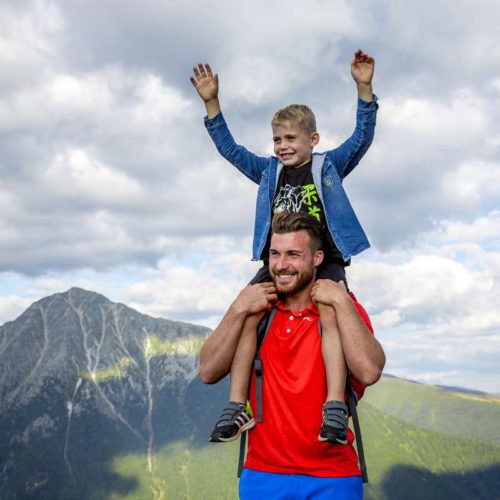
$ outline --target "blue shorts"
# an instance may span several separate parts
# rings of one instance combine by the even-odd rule
[[[326,478],[295,474],[280,474],[257,471],[244,468],[239,483],[239,496],[240,500],[342,500],[363,500],[363,486],[361,476]]]

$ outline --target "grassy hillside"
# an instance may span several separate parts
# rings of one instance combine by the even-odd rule
[[[380,391],[372,397],[367,397],[360,406],[360,416],[363,429],[370,481],[365,491],[367,500],[409,500],[426,499],[439,500],[500,499],[500,446],[421,427],[382,411],[373,404],[382,406],[385,399],[384,391],[391,392],[396,388],[401,391],[399,395],[403,400],[401,407],[406,420],[421,415],[417,405],[404,403],[405,399],[416,391],[421,405],[432,403],[437,408],[453,406],[449,400],[449,394],[428,386],[415,386],[410,383],[393,379],[384,379]],[[153,472],[147,473],[146,457],[129,455],[116,459],[112,465],[113,470],[121,477],[136,485],[128,494],[111,496],[115,500],[130,499],[232,499],[237,498],[236,472],[238,452],[238,443],[210,445],[196,448],[185,442],[178,442],[158,451]],[[481,418],[483,408],[490,408],[482,401],[464,399],[464,412],[459,404],[447,428],[455,433],[457,428],[475,427],[477,418]],[[428,427],[435,422],[441,423],[441,419],[429,420],[419,417]],[[389,406],[394,398],[386,398]],[[457,400],[450,398],[454,405]]]
[[[366,403],[360,404],[360,417],[363,428],[370,483],[366,490],[366,498],[399,500],[426,499],[438,500],[459,499],[468,500],[472,498],[490,500],[500,498],[500,446],[421,428],[384,413]]]
[[[117,458],[112,465],[113,470],[121,476],[135,482],[136,488],[126,494],[113,494],[110,498],[114,500],[136,500],[143,499],[166,500],[196,500],[200,499],[209,500],[232,500],[237,498],[237,480],[236,476],[239,447],[239,442],[220,445],[212,445],[201,448],[192,448],[187,442],[178,442],[158,450],[153,474],[147,472],[147,462],[145,456],[130,455]]]
[[[500,397],[470,393],[416,383],[401,379],[389,377],[383,377],[381,381],[367,391],[363,402],[367,403],[383,412],[420,427],[432,430],[475,439],[487,443],[500,444]]]

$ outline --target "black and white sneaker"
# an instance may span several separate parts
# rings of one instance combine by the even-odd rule
[[[223,409],[220,418],[211,434],[209,441],[212,442],[226,442],[235,440],[239,437],[241,433],[255,426],[255,422],[249,403],[245,404],[234,402],[229,402],[228,406]]]
[[[348,423],[347,419],[348,411],[347,407],[343,402],[334,400],[335,401],[327,401],[323,406],[323,421],[318,440],[336,444],[347,444]]]

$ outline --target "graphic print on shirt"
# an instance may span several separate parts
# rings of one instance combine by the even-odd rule
[[[289,184],[280,187],[280,189],[275,198],[273,206],[273,213],[276,214],[283,212],[291,212],[296,213],[301,211],[305,212],[314,217],[319,221],[321,221],[321,204],[314,184],[309,184],[294,187]]]

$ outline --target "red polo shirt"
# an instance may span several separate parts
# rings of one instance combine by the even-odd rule
[[[320,477],[360,476],[356,452],[353,446],[354,434],[349,430],[347,445],[335,445],[317,440],[322,422],[322,406],[325,401],[327,392],[326,375],[321,350],[321,339],[318,329],[319,310],[313,305],[300,312],[290,312],[278,301],[276,314],[261,349],[261,355],[264,373],[262,381],[263,399],[263,420],[250,430],[248,451],[245,467],[265,472],[292,474],[305,474]],[[364,322],[373,333],[368,315],[352,295],[353,300]],[[255,374],[252,374],[250,397],[252,408],[256,408],[255,385]],[[360,398],[365,388],[357,381],[352,380],[352,384]]]

